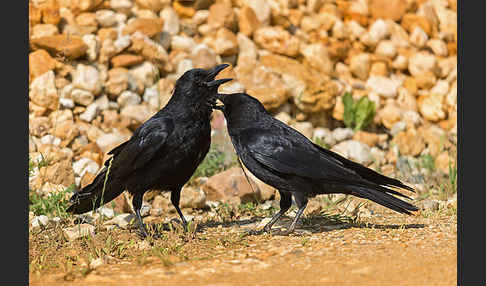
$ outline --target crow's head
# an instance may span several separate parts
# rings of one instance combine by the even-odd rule
[[[214,104],[216,99],[215,96],[220,85],[233,79],[228,78],[215,80],[215,77],[224,69],[230,65],[227,64],[221,64],[209,69],[196,68],[187,71],[176,81],[174,93],[178,96],[189,98],[196,101],[208,101]]]
[[[221,101],[224,105],[216,105],[212,108],[216,109],[221,110],[224,114],[228,122],[253,121],[257,120],[261,115],[268,114],[261,102],[255,98],[245,93],[221,94],[218,93],[216,96],[217,99]]]

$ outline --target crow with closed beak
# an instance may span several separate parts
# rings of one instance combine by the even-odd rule
[[[218,94],[217,98],[224,104],[215,107],[223,112],[227,122],[227,129],[237,154],[245,166],[259,179],[277,189],[280,195],[280,210],[261,231],[250,231],[251,235],[270,231],[273,224],[290,208],[293,196],[298,207],[297,213],[287,231],[280,234],[287,235],[293,232],[297,221],[305,209],[309,197],[313,197],[319,194],[333,194],[340,193],[352,195],[370,200],[400,213],[408,214],[412,211],[418,210],[414,205],[399,199],[393,195],[410,198],[389,187],[401,188],[413,192],[412,188],[395,179],[380,174],[360,164],[347,159],[315,144],[299,132],[271,116],[258,100],[245,93]]]
[[[164,107],[135,130],[130,139],[116,147],[108,153],[112,156],[92,182],[71,197],[72,204],[66,211],[75,214],[80,214],[96,209],[101,205],[109,202],[126,190],[133,195],[132,203],[139,225],[141,237],[147,237],[147,232],[140,213],[144,193],[151,189],[158,189],[171,192],[171,201],[178,213],[185,227],[187,223],[179,207],[180,194],[182,186],[189,180],[196,169],[209,151],[211,138],[210,119],[218,87],[231,79],[224,79],[214,80],[218,73],[229,65],[223,64],[210,69],[192,69],[184,73],[176,82],[172,97]]]

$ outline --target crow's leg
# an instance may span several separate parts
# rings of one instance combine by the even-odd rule
[[[179,188],[180,189],[171,191],[171,201],[181,219],[185,231],[188,231],[188,225],[186,220],[181,211],[179,207],[181,189]]]
[[[141,216],[140,211],[142,204],[143,193],[137,193],[133,196],[132,203],[133,207],[138,221],[139,223],[140,235],[143,239],[144,238],[148,236],[147,231],[144,224]]]
[[[278,190],[281,198],[280,201],[280,211],[272,217],[271,221],[265,225],[263,229],[261,230],[251,230],[247,233],[254,235],[261,234],[264,232],[271,232],[271,230],[272,226],[276,223],[281,216],[285,214],[291,206],[292,202],[291,198],[291,193]]]
[[[296,223],[302,214],[305,209],[308,202],[307,196],[303,193],[294,193],[294,197],[297,205],[298,206],[298,210],[292,222],[287,230],[278,234],[282,235],[288,235],[292,233],[295,229]]]

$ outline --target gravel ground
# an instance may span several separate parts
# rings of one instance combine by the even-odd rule
[[[296,234],[287,237],[268,234],[257,236],[244,236],[245,230],[256,227],[263,218],[249,217],[230,222],[202,221],[197,226],[197,230],[184,233],[175,223],[173,230],[163,231],[160,239],[140,240],[132,230],[113,229],[107,230],[98,225],[95,236],[68,242],[61,238],[59,225],[49,227],[36,233],[31,232],[30,243],[30,285],[195,285],[286,285],[455,285],[457,277],[457,218],[455,205],[434,211],[421,211],[412,216],[404,216],[380,207],[375,208],[372,216],[352,221],[347,218],[320,214],[307,216],[297,230]],[[286,226],[291,220],[290,214],[277,227]]]

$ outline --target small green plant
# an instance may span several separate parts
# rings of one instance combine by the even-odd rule
[[[191,181],[199,177],[209,177],[213,175],[223,171],[237,164],[236,157],[231,159],[232,160],[227,160],[227,154],[220,150],[217,145],[212,145],[208,153],[205,158],[196,170],[191,179]]]
[[[457,192],[457,164],[455,161],[452,165],[452,163],[449,163],[449,184],[450,188],[453,193]]]
[[[361,97],[358,101],[354,101],[350,93],[345,93],[342,99],[344,107],[344,111],[343,118],[345,125],[348,127],[354,128],[354,130],[360,130],[366,128],[372,121],[375,114],[375,103],[366,97]]]
[[[418,167],[422,167],[431,172],[435,170],[435,159],[432,155],[428,154],[424,154],[419,157],[418,163]]]
[[[36,215],[44,215],[52,217],[56,217],[65,218],[69,216],[66,211],[66,210],[69,205],[69,201],[66,195],[72,193],[75,187],[74,184],[61,191],[56,193],[52,193],[47,196],[38,195],[35,191],[31,191],[29,195],[29,199],[32,204],[30,206],[30,210]]]
[[[36,167],[40,169],[40,168],[48,166],[50,162],[47,158],[44,157],[42,153],[41,154],[41,159],[37,160],[37,162],[32,160],[29,157],[29,176],[32,176],[34,173]]]

